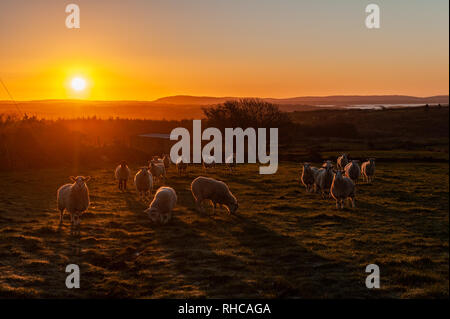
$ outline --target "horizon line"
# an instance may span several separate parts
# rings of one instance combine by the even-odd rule
[[[450,97],[449,92],[444,94],[437,94],[433,95],[421,96],[402,94],[366,94],[368,95],[360,94],[348,94],[316,95],[295,96],[285,97],[268,97],[246,96],[219,96],[197,95],[192,95],[180,94],[163,96],[152,100],[144,100],[122,99],[101,100],[93,99],[62,98],[48,99],[38,99],[8,100],[0,100],[0,102],[9,102],[13,103],[26,102],[34,102],[57,101],[66,101],[89,102],[156,102],[159,100],[166,98],[180,97],[193,98],[204,98],[227,99],[227,98],[234,99],[264,99],[283,100],[305,98],[321,98],[344,97],[379,97],[383,96],[388,97],[402,97],[419,98],[426,99],[424,98],[443,97]]]

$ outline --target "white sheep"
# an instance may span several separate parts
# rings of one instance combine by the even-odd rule
[[[326,198],[326,193],[329,192],[333,178],[333,166],[331,162],[332,161],[326,161],[323,165],[315,174],[315,179],[314,184],[315,182],[315,192],[320,191],[322,198]],[[328,196],[329,198],[329,193]]]
[[[347,154],[343,153],[342,155],[337,158],[337,169],[342,170],[344,170],[345,167],[349,162]]]
[[[358,180],[358,179],[360,176],[361,172],[359,164],[359,160],[351,160],[344,168],[345,172],[345,176],[349,177],[356,185]]]
[[[308,192],[312,192],[314,187],[315,181],[315,176],[318,171],[317,167],[312,167],[310,163],[304,163],[301,177],[301,181],[305,187]]]
[[[361,166],[361,173],[365,182],[371,183],[373,180],[375,172],[375,158],[369,158],[368,161],[364,162]]]
[[[179,175],[182,175],[180,174],[185,173],[186,175],[188,165],[186,160],[185,162],[181,156],[177,159],[176,164],[177,170]]]
[[[230,214],[234,214],[238,208],[238,203],[236,198],[230,191],[228,187],[224,182],[209,178],[201,176],[195,179],[191,184],[191,188],[192,194],[195,200],[196,210],[204,212],[204,209],[201,205],[204,200],[210,200],[213,205],[213,213],[215,213],[216,205],[223,206],[227,209]]]
[[[161,183],[161,178],[163,179],[163,183],[167,182],[166,181],[166,172],[165,168],[164,163],[160,162],[154,163],[156,162],[150,162],[149,169],[153,177],[154,178],[158,179],[158,183]]]
[[[342,175],[342,171],[338,171],[335,173],[331,187],[330,192],[332,196],[336,201],[336,209],[344,208],[344,201],[348,198],[351,202],[353,207],[355,207],[355,184],[351,179],[347,177]]]
[[[118,179],[118,186],[119,190],[126,190],[127,186],[127,182],[129,178],[131,173],[130,170],[125,161],[123,161],[116,167],[115,172],[115,177],[117,181]]]
[[[155,194],[153,200],[148,207],[144,212],[148,214],[148,216],[152,222],[159,222],[165,224],[171,219],[172,215],[172,211],[175,206],[177,202],[177,197],[176,193],[174,189],[170,187],[160,187]]]
[[[89,196],[89,192],[88,188],[86,184],[90,179],[90,177],[79,176],[75,177],[71,176],[70,179],[75,183],[71,184],[66,184],[60,187],[57,191],[57,206],[60,213],[60,226],[63,222],[63,217],[65,209],[71,216],[71,226],[78,226],[80,223],[80,217],[84,211],[88,209],[90,202]]]
[[[146,196],[147,197],[149,198],[152,192],[153,186],[153,178],[147,167],[141,167],[139,171],[136,174],[134,178],[134,183],[140,200],[145,200]]]

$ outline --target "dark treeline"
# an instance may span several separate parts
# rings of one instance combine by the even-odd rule
[[[76,167],[109,165],[124,159],[132,163],[145,163],[153,154],[145,149],[133,147],[133,138],[141,134],[156,133],[169,134],[175,127],[183,127],[192,132],[192,120],[173,121],[161,120],[148,120],[113,118],[109,119],[100,119],[95,117],[71,119],[59,119],[55,120],[41,119],[35,117],[0,114],[0,170],[44,168],[61,166]],[[229,101],[217,106],[204,109],[205,118],[201,128],[216,127],[222,130],[227,127],[240,127],[244,129],[250,127],[279,128],[279,144],[291,144],[295,141],[305,136],[322,136],[336,132],[332,126],[310,125],[300,125],[293,122],[287,113],[281,112],[276,105],[255,99],[245,99],[238,101]],[[356,134],[356,130],[352,128],[348,130],[338,130],[340,135],[349,135]]]

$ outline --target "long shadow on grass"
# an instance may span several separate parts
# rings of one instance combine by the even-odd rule
[[[134,196],[127,196],[126,201],[129,208],[140,220],[141,227],[151,230],[151,240],[156,240],[158,247],[163,249],[164,261],[163,273],[172,280],[164,282],[158,282],[157,285],[166,287],[168,293],[167,297],[182,297],[189,296],[189,291],[186,291],[186,295],[180,296],[178,292],[170,295],[170,291],[180,291],[181,287],[195,287],[195,291],[201,291],[204,297],[214,297],[218,298],[248,296],[257,296],[256,289],[249,283],[235,277],[246,265],[237,257],[214,252],[207,240],[208,233],[211,229],[209,222],[196,223],[197,228],[192,226],[177,217],[177,210],[171,221],[167,225],[154,224],[141,216],[143,204],[136,200]],[[142,237],[143,245],[138,249],[138,253],[143,255],[150,254],[153,247],[146,245],[146,238]],[[179,207],[183,207],[183,203],[188,200],[187,192],[182,192],[179,197]]]
[[[349,297],[349,291],[341,295],[341,288],[346,287],[356,297],[361,297],[366,289],[352,266],[332,259],[325,258],[316,254],[297,243],[294,238],[282,235],[275,231],[255,221],[240,217],[239,221],[241,225],[241,230],[232,233],[242,245],[252,250],[255,264],[255,269],[260,275],[258,284],[259,288],[267,292],[269,296],[280,298],[291,298],[295,297],[308,298],[321,298],[329,296],[338,297]]]

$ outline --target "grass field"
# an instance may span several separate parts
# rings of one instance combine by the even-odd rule
[[[138,201],[132,185],[127,193],[117,191],[111,169],[74,172],[66,169],[12,172],[0,172],[0,297],[89,297],[176,298],[194,297],[223,298],[449,298],[449,196],[448,163],[377,163],[377,177],[372,185],[358,184],[356,208],[337,211],[332,200],[321,200],[319,195],[307,193],[299,183],[300,164],[283,162],[276,175],[258,175],[256,165],[239,166],[237,175],[230,176],[221,168],[206,174],[226,181],[240,202],[239,216],[230,216],[222,208],[213,216],[195,212],[189,186],[194,177],[204,174],[199,167],[192,167],[187,177],[177,177],[172,166],[167,183],[178,192],[178,204],[171,222],[165,226],[151,225],[143,211],[146,205]],[[56,188],[69,181],[68,176],[78,173],[90,175],[91,207],[83,217],[79,236],[71,236],[68,215],[62,229],[58,229],[59,215],[56,210]],[[71,263],[79,264],[81,271],[81,288],[69,290],[65,286],[65,266]],[[365,286],[365,266],[374,263],[380,266],[382,288],[369,290]]]

